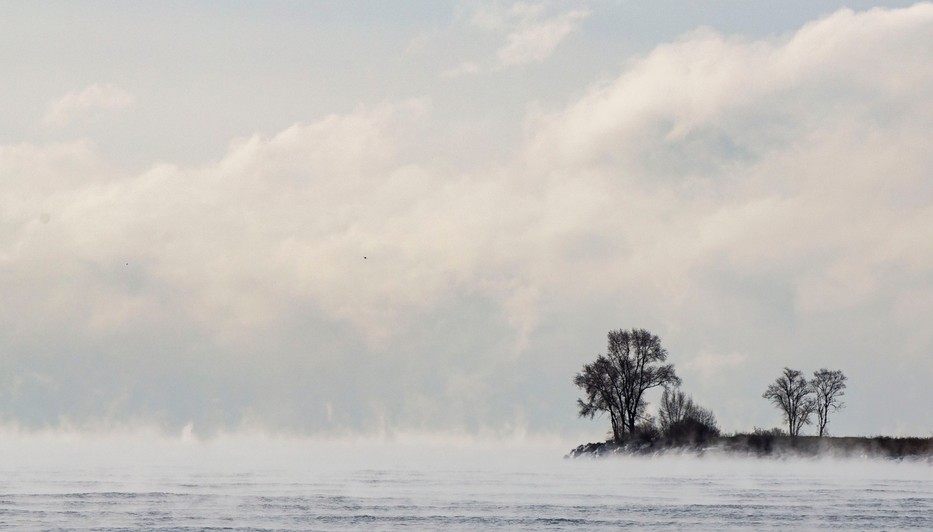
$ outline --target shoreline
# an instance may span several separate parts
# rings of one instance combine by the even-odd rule
[[[636,437],[622,442],[608,441],[582,444],[571,450],[564,458],[600,458],[614,456],[648,456],[670,453],[704,455],[708,454],[779,458],[786,457],[884,458],[894,460],[925,459],[933,463],[933,438],[876,436],[872,437],[791,436],[753,433],[711,437],[702,441],[680,442],[665,440],[640,440]]]

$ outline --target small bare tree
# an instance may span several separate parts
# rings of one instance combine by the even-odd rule
[[[816,408],[816,404],[812,397],[812,389],[809,382],[804,378],[802,372],[785,367],[781,376],[772,384],[768,386],[762,397],[768,400],[782,411],[788,426],[788,433],[792,436],[797,436],[803,425],[810,423],[810,417]]]
[[[844,407],[844,403],[839,398],[844,395],[846,386],[845,382],[848,378],[839,370],[829,370],[824,367],[814,373],[814,378],[809,382],[815,396],[815,408],[818,420],[819,437],[825,436],[828,417],[830,410],[836,411]]]
[[[692,398],[679,389],[669,387],[665,387],[661,400],[659,410],[659,422],[662,433],[675,440],[683,440],[687,439],[700,440],[713,436],[719,436],[718,424],[712,411],[696,404]]]
[[[666,387],[663,391],[659,407],[658,419],[661,430],[665,433],[669,432],[672,426],[686,418],[689,411],[694,408],[692,398],[688,397],[686,393],[679,389],[672,389]]]

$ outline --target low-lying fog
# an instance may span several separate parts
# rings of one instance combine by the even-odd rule
[[[483,439],[471,437],[411,435],[378,439],[319,440],[258,435],[227,435],[204,441],[189,436],[169,437],[143,432],[110,436],[55,432],[32,434],[8,432],[0,436],[0,522],[15,527],[253,527],[269,529],[393,529],[399,527],[461,529],[612,529],[627,525],[642,528],[839,528],[876,529],[933,528],[933,464],[928,460],[769,458],[681,455],[564,459],[574,442],[542,438]]]
[[[520,470],[565,469],[601,471],[616,470],[631,475],[672,476],[733,473],[789,474],[846,476],[890,473],[927,478],[933,471],[933,465],[926,459],[885,460],[864,458],[846,459],[830,457],[814,458],[788,456],[767,458],[721,455],[714,450],[704,455],[666,453],[661,455],[566,459],[566,454],[577,442],[561,438],[534,437],[486,438],[464,435],[401,434],[387,437],[314,438],[264,435],[260,433],[217,436],[209,439],[201,439],[186,433],[173,437],[144,430],[132,432],[103,434],[55,431],[26,433],[14,431],[0,432],[0,467],[6,470],[79,470],[149,466],[209,469],[220,471],[263,470],[421,469],[444,470],[471,468]]]

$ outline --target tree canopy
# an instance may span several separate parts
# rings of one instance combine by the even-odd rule
[[[810,417],[815,409],[815,403],[810,396],[811,390],[809,383],[800,371],[785,367],[781,376],[777,378],[775,382],[768,386],[762,397],[769,400],[777,407],[781,409],[788,425],[788,432],[790,436],[797,436],[803,425],[810,423]]]
[[[687,440],[698,440],[719,435],[718,424],[712,411],[696,404],[691,397],[681,390],[676,388],[665,387],[660,403],[658,415],[659,428],[671,441],[680,442]]]
[[[646,406],[645,391],[658,386],[675,385],[680,383],[672,364],[665,364],[668,354],[662,346],[659,338],[645,329],[634,329],[628,330],[613,330],[608,333],[607,353],[598,356],[594,362],[584,365],[582,371],[575,376],[574,383],[584,391],[586,398],[578,400],[579,416],[592,417],[598,413],[607,412],[610,418],[614,439],[621,442],[626,432],[634,434],[638,420],[642,418]]]
[[[845,382],[848,378],[839,370],[829,370],[824,367],[814,373],[814,378],[809,382],[815,398],[815,410],[817,414],[819,436],[823,436],[826,430],[830,410],[835,411],[844,407],[844,403],[839,398],[844,395],[846,386]]]
[[[610,420],[613,440],[618,443],[632,441],[629,436],[636,436],[635,441],[656,441],[662,434],[669,445],[697,444],[719,436],[720,431],[713,412],[696,404],[692,398],[679,389],[681,382],[671,363],[667,363],[668,353],[657,336],[644,329],[608,331],[606,353],[598,354],[595,360],[584,365],[573,381],[586,395],[576,401],[580,417],[593,417],[606,413]],[[781,410],[787,426],[787,435],[797,437],[804,425],[810,424],[814,412],[818,419],[819,437],[826,433],[829,413],[845,406],[840,399],[844,394],[846,378],[841,371],[822,368],[808,381],[800,370],[785,367],[782,373],[761,395]],[[664,387],[656,419],[648,413],[647,391],[656,387]]]

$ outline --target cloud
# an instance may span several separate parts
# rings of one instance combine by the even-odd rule
[[[473,62],[468,61],[456,66],[442,72],[442,77],[447,78],[452,78],[479,73],[481,69],[479,65]]]
[[[64,127],[76,119],[98,110],[104,110],[109,111],[122,109],[131,106],[135,101],[134,96],[120,87],[109,84],[93,84],[79,92],[71,92],[49,104],[41,122],[44,127],[55,128],[60,128]]]
[[[533,12],[528,16],[523,17],[517,28],[508,34],[506,44],[498,50],[497,56],[501,66],[506,67],[541,62],[548,58],[565,38],[579,27],[580,23],[590,15],[589,10],[575,10],[542,20],[536,19],[538,12]]]
[[[527,423],[540,430],[572,426],[574,393],[568,378],[600,348],[607,328],[644,326],[662,336],[674,362],[704,379],[704,405],[726,405],[725,395],[755,398],[783,365],[841,367],[850,377],[854,432],[871,432],[871,421],[891,416],[866,400],[890,382],[903,383],[891,393],[926,404],[932,340],[926,318],[933,313],[933,192],[928,134],[933,112],[933,51],[926,44],[933,22],[933,6],[919,5],[907,10],[841,11],[780,39],[749,41],[702,30],[659,47],[564,107],[542,110],[527,119],[527,136],[505,161],[467,144],[437,148],[430,101],[416,100],[369,106],[231,142],[224,156],[199,166],[160,164],[136,175],[115,175],[89,143],[2,146],[0,210],[1,327],[10,332],[1,342],[2,413],[39,424],[109,415],[122,419],[152,419],[173,427],[235,427],[243,423],[305,431],[365,430],[380,427],[471,429]],[[741,400],[720,416],[764,427],[772,414]],[[483,163],[464,168],[443,158],[444,148],[461,151]],[[921,428],[924,415],[903,411],[903,424]],[[45,183],[43,193],[31,192],[30,179]],[[744,382],[731,381],[739,364]]]
[[[543,3],[533,3],[519,2],[507,7],[498,4],[477,6],[472,13],[470,20],[470,25],[486,31],[505,32],[514,29],[516,25],[537,19],[546,14],[548,6]]]
[[[474,10],[469,20],[471,26],[495,35],[506,41],[497,48],[495,63],[498,69],[513,67],[533,63],[541,63],[550,57],[561,43],[572,33],[578,29],[584,20],[592,13],[586,9],[571,10],[553,14],[551,6],[544,3],[525,3],[519,2],[507,8],[499,6],[480,6]],[[455,77],[467,74],[474,74],[483,70],[478,61],[466,61],[443,72],[441,77]]]

